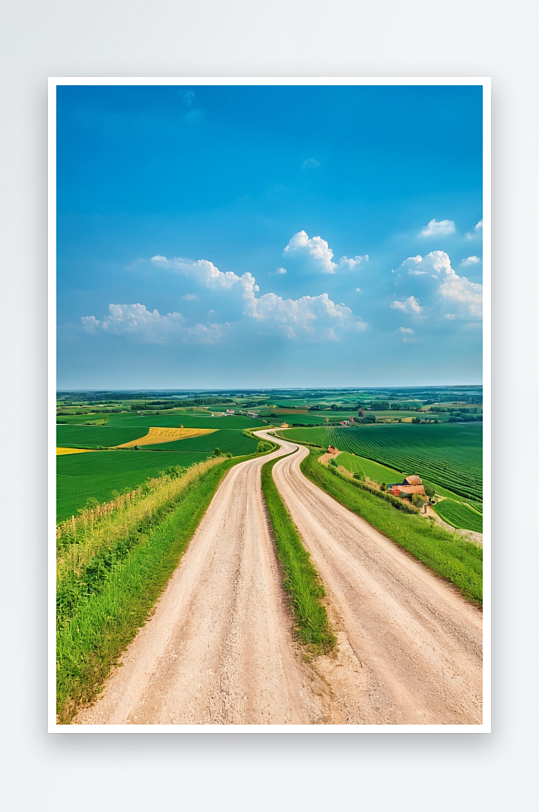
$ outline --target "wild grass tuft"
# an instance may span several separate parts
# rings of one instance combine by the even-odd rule
[[[282,571],[285,590],[288,596],[295,623],[295,629],[299,640],[306,648],[310,654],[315,655],[327,652],[335,645],[336,640],[321,599],[325,596],[325,590],[306,550],[303,545],[299,534],[282,500],[272,477],[272,469],[279,458],[268,462],[262,467],[262,489],[273,529],[277,552]]]

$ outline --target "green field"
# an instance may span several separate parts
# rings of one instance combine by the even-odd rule
[[[330,444],[336,447],[379,462],[405,474],[417,474],[432,483],[446,488],[452,492],[478,501],[482,500],[482,424],[452,424],[425,425],[403,424],[349,428],[339,427],[287,430],[283,436],[298,442],[306,441],[324,446]]]
[[[446,499],[436,504],[434,509],[443,520],[454,527],[470,530],[481,533],[483,532],[483,525],[482,516],[477,513],[466,505],[449,499]]]
[[[88,414],[78,415],[71,414],[67,415],[61,415],[57,416],[57,424],[65,424],[69,425],[78,424],[82,425],[88,423],[92,423],[101,425],[107,422],[107,414],[89,413]]]
[[[186,452],[190,451],[197,452],[213,452],[216,447],[225,453],[229,452],[236,456],[255,453],[259,441],[244,435],[241,429],[224,429],[216,430],[210,434],[159,444],[145,446],[149,450],[161,449],[168,452],[179,451]]]
[[[355,455],[348,452],[342,452],[336,459],[337,463],[345,468],[352,473],[360,473],[374,482],[387,484],[402,481],[402,474],[395,470],[372,461]]]
[[[59,425],[56,430],[56,443],[58,447],[71,447],[88,448],[103,447],[108,448],[137,439],[147,433],[149,427],[145,426],[140,429],[127,427],[123,428],[106,425],[101,426]]]
[[[196,462],[202,461],[213,454],[208,451],[182,453],[178,452],[115,450],[57,457],[57,522],[76,514],[78,509],[83,507],[91,496],[102,502],[112,499],[113,491],[122,491],[126,489],[134,489],[149,477],[153,477],[170,466],[180,466],[187,467]]]
[[[151,426],[156,427],[212,428],[221,428],[238,429],[251,428],[262,425],[260,420],[240,415],[232,415],[228,417],[218,417],[212,418],[210,414],[206,415],[202,413],[177,413],[173,415],[139,415],[133,413],[109,414],[108,426],[129,427],[138,427],[147,428]]]

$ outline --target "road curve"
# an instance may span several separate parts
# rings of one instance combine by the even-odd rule
[[[333,698],[328,721],[362,724],[482,724],[482,612],[468,603],[452,588],[358,516],[345,508],[307,479],[300,470],[300,463],[309,451],[300,445],[298,452],[276,463],[273,472],[276,485],[290,512],[326,588],[329,615],[338,632],[336,659],[318,658],[312,665],[326,680]]]
[[[304,662],[293,635],[261,489],[261,466],[268,460],[296,447],[282,442],[282,448],[270,455],[242,462],[228,471],[150,619],[126,651],[96,704],[80,712],[74,724],[316,724],[325,722],[326,684]]]

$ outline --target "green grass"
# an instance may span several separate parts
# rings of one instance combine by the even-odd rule
[[[311,451],[301,464],[301,469],[308,478],[342,504],[364,519],[439,575],[454,584],[466,598],[478,604],[482,604],[482,549],[455,534],[447,532],[432,521],[418,515],[405,513],[395,509],[391,504],[356,486],[353,481],[333,472],[318,462],[319,452]]]
[[[348,452],[343,452],[336,457],[337,464],[342,466],[352,473],[361,473],[372,481],[379,483],[385,482],[386,484],[398,482],[402,481],[402,473],[372,461],[355,455]]]
[[[321,601],[325,594],[324,588],[306,550],[303,545],[299,534],[277,490],[272,475],[272,468],[279,458],[267,462],[262,469],[262,487],[274,534],[278,557],[282,569],[284,586],[288,597],[295,621],[295,629],[299,640],[313,654],[320,654],[328,651],[335,645],[336,639],[328,620],[326,611]]]
[[[57,521],[59,522],[76,514],[79,508],[83,507],[91,496],[99,502],[109,501],[115,491],[130,490],[137,487],[149,477],[154,477],[170,466],[179,466],[187,467],[212,455],[214,445],[211,451],[182,453],[178,452],[119,450],[104,451],[92,453],[69,455],[57,457]]]
[[[124,428],[115,427],[110,425],[100,426],[68,425],[58,425],[56,431],[56,443],[58,447],[77,447],[81,448],[104,447],[110,448],[139,438],[148,433],[148,427],[144,426],[140,429],[128,427]]]
[[[177,565],[226,471],[242,458],[224,460],[202,473],[170,503],[161,506],[155,514],[134,525],[125,537],[112,534],[109,546],[100,550],[80,572],[67,573],[65,577],[74,581],[73,600],[66,599],[66,590],[59,589],[64,598],[63,610],[59,614],[57,641],[57,708],[59,724],[69,724],[79,708],[95,699],[115,662],[147,619],[155,602],[161,593]],[[127,522],[128,512],[121,514],[121,520]]]
[[[466,505],[449,499],[445,499],[435,505],[434,509],[443,520],[454,527],[473,531],[483,533],[483,525],[482,516]]]

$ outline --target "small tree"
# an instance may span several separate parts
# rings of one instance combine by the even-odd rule
[[[415,507],[420,508],[425,504],[425,501],[423,497],[418,493],[414,493],[412,497],[412,503]]]
[[[365,477],[363,473],[359,472],[355,472],[353,475],[353,478],[357,480],[364,481]]]
[[[214,450],[214,455],[217,456],[221,456],[222,454],[222,452],[220,448],[216,447]]]
[[[382,482],[380,487],[381,491],[386,491],[386,489],[387,487],[385,482]]]
[[[329,465],[335,468],[336,468],[338,464],[337,463],[336,459],[332,458],[329,462]]]

